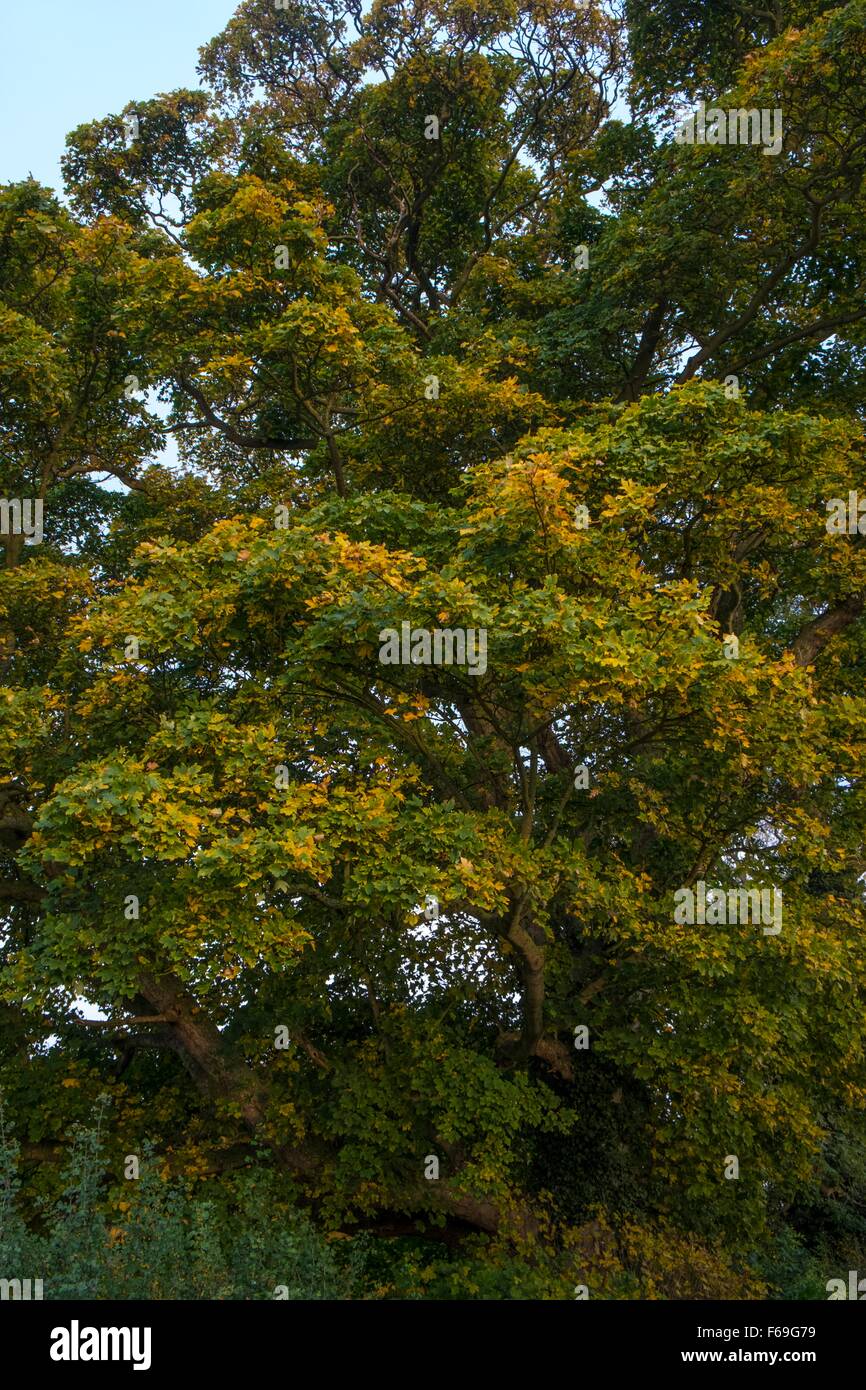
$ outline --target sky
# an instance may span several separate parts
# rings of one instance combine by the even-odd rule
[[[32,175],[41,182],[60,191],[61,183],[59,163],[67,133],[80,124],[121,110],[128,102],[146,100],[161,92],[199,85],[195,70],[200,46],[220,32],[237,7],[237,0],[0,0],[0,184],[17,181]]]

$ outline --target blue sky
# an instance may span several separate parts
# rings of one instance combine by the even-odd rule
[[[178,87],[198,85],[195,69],[199,47],[222,29],[237,7],[237,0],[0,0],[0,183],[19,181],[29,174],[59,191],[61,185],[59,163],[67,133],[79,124],[120,110],[128,101],[141,100]]]

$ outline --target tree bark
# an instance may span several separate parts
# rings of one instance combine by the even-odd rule
[[[803,667],[811,665],[830,640],[844,630],[864,613],[864,595],[850,595],[834,607],[830,608],[803,627],[791,646],[798,666]]]

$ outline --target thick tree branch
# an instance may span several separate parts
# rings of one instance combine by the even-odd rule
[[[791,645],[798,667],[810,666],[830,640],[843,631],[853,622],[863,615],[866,598],[862,595],[851,595],[833,607],[829,608],[802,628]]]

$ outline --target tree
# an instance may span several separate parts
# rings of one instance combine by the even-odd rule
[[[629,60],[651,17],[632,5],[631,30],[597,4],[317,4],[284,10],[248,2],[201,56],[210,92],[163,95],[72,132],[65,167],[71,210],[31,182],[2,192],[4,489],[45,502],[43,545],[8,536],[3,584],[3,1082],[30,1145],[57,1143],[106,1085],[115,1096],[117,1154],[158,1130],[192,1168],[253,1139],[319,1209],[343,1221],[444,1220],[511,1234],[584,1221],[598,1204],[743,1255],[857,1152],[864,1071],[862,684],[866,555],[859,530],[831,531],[827,511],[863,478],[863,4],[808,6],[744,27],[735,70],[719,60],[717,28],[692,33],[684,7],[665,7],[664,43]],[[698,92],[726,108],[783,110],[785,150],[676,144],[672,117]],[[726,892],[725,911],[676,912],[706,884]],[[781,916],[748,916],[749,891],[764,890]],[[81,1018],[80,995],[102,1007],[104,1023]],[[168,432],[179,442],[176,467],[159,454]]]

